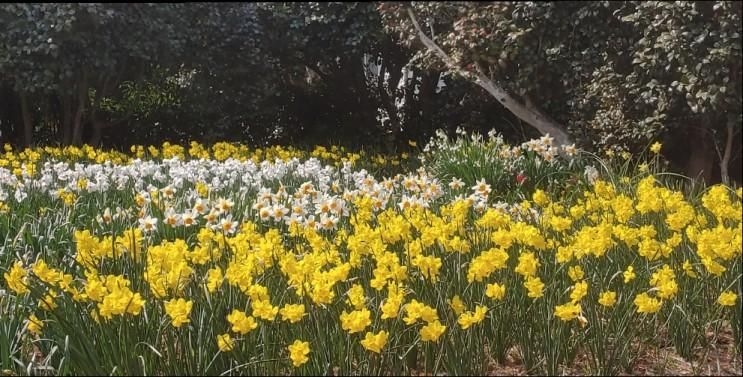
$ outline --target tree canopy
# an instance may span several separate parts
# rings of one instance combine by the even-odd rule
[[[258,144],[281,142],[306,143],[330,141],[354,145],[381,144],[392,150],[397,145],[431,136],[436,128],[484,130],[495,128],[513,141],[548,133],[560,143],[575,143],[590,150],[638,152],[655,139],[666,140],[668,158],[688,174],[741,178],[741,2],[570,1],[566,2],[479,2],[259,3],[119,4],[107,3],[37,4],[0,4],[0,141],[24,145],[43,143],[126,145],[133,142],[243,140]]]

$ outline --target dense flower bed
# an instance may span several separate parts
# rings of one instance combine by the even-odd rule
[[[740,350],[741,290],[741,191],[717,184],[696,197],[663,186],[650,170],[629,176],[602,176],[589,169],[570,195],[537,186],[519,201],[503,202],[485,178],[470,186],[457,177],[432,176],[425,167],[383,178],[359,167],[366,157],[328,148],[307,153],[278,148],[259,153],[229,144],[210,149],[193,143],[190,149],[168,145],[158,148],[134,147],[131,155],[86,149],[7,151],[0,163],[0,236],[5,236],[0,261],[4,274],[1,312],[6,323],[0,337],[10,345],[0,353],[3,368],[38,373],[188,374],[405,373],[422,369],[455,374],[485,372],[493,359],[502,362],[514,346],[529,370],[556,373],[573,363],[578,352],[588,356],[591,372],[616,374],[631,367],[639,345],[661,340],[672,342],[682,356],[691,358],[697,347],[711,347],[705,332],[732,326]],[[507,150],[511,159],[530,152],[544,164],[566,164],[545,139]],[[403,161],[408,156],[379,160]]]

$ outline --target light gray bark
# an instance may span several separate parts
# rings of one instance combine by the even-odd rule
[[[529,102],[523,104],[481,72],[467,72],[461,69],[448,54],[423,32],[411,8],[407,8],[408,14],[418,34],[419,38],[424,45],[433,52],[445,63],[447,67],[458,72],[483,88],[494,97],[507,109],[520,119],[534,128],[544,135],[548,134],[553,137],[556,145],[567,145],[572,144],[571,138],[563,126],[547,116],[539,109]]]

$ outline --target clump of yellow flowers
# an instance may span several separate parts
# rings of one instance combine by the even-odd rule
[[[35,337],[89,336],[97,342],[124,342],[131,350],[146,344],[157,350],[165,369],[176,357],[204,357],[193,363],[209,373],[264,363],[289,374],[293,369],[373,367],[397,362],[417,347],[440,358],[514,345],[547,355],[541,347],[587,342],[627,342],[613,318],[625,318],[629,327],[680,326],[679,335],[709,324],[669,320],[678,310],[709,310],[709,315],[694,316],[739,326],[742,252],[741,190],[715,184],[695,198],[669,188],[650,173],[613,180],[599,177],[565,197],[540,189],[518,203],[498,203],[483,179],[467,195],[457,179],[449,188],[422,170],[378,179],[366,171],[352,171],[348,166],[368,161],[401,162],[388,156],[371,157],[336,147],[318,147],[309,152],[280,147],[252,149],[240,144],[218,143],[210,147],[194,142],[187,145],[133,146],[130,154],[80,147],[31,149],[16,153],[7,149],[0,162],[12,175],[32,180],[44,158],[51,156],[71,162],[107,162],[124,167],[138,159],[168,161],[139,166],[130,176],[105,182],[102,174],[70,170],[63,186],[48,191],[61,220],[70,237],[32,255],[19,255],[3,267],[3,288],[23,303],[25,331]],[[218,174],[195,174],[196,167],[174,162],[203,159]],[[342,175],[312,163],[297,162],[312,156],[332,166],[347,165]],[[144,171],[155,171],[145,183],[133,179]],[[534,340],[522,334],[564,334]],[[136,365],[134,354],[117,359]],[[27,211],[22,205],[9,211]],[[660,143],[650,149],[660,153]]]
[[[290,357],[295,368],[302,365],[308,361],[309,357],[310,349],[309,342],[297,340],[294,343],[288,346],[288,349],[290,353]]]

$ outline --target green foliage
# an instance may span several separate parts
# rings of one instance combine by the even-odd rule
[[[12,370],[17,368],[17,361],[21,356],[21,337],[23,325],[23,307],[17,303],[17,299],[9,295],[4,291],[0,293],[0,316],[2,316],[2,321],[0,321],[0,372],[5,373],[6,370]]]
[[[3,27],[2,59],[0,67],[8,76],[18,91],[59,91],[66,94],[71,91],[84,74],[88,75],[90,81],[101,80],[107,75],[124,75],[140,69],[142,64],[155,61],[162,63],[183,45],[185,41],[182,35],[177,34],[178,5],[143,4],[128,6],[121,4],[4,4],[0,9],[0,18],[4,20]]]
[[[584,148],[626,150],[637,153],[652,139],[663,133],[673,140],[684,140],[691,130],[702,126],[701,137],[715,142],[721,152],[726,141],[726,122],[732,124],[739,133],[741,126],[741,4],[737,2],[600,2],[446,2],[384,3],[379,7],[388,30],[419,50],[416,56],[421,63],[439,69],[443,68],[441,62],[427,49],[419,44],[407,12],[408,7],[414,11],[422,27],[459,66],[463,75],[476,71],[484,74],[524,101],[535,105],[566,126]]]
[[[324,143],[329,136],[350,146],[383,145],[389,152],[409,140],[425,140],[437,130],[462,128],[483,131],[496,128],[508,139],[522,141],[537,135],[484,92],[471,87],[474,71],[487,76],[517,100],[562,124],[583,149],[640,152],[650,140],[665,139],[670,157],[678,168],[698,157],[707,172],[728,153],[732,171],[739,176],[741,117],[741,2],[654,2],[561,2],[426,2],[205,4],[3,4],[0,8],[0,131],[5,141],[24,142],[23,127],[31,124],[37,139],[65,144],[98,143],[124,147],[132,143],[197,140],[247,140],[255,144],[286,143]],[[406,10],[412,9],[424,30],[459,66],[453,71],[419,42]]]
[[[245,99],[265,98],[254,93],[276,92],[276,88],[268,86],[272,63],[255,58],[264,55],[258,46],[260,31],[253,4],[139,4],[133,5],[113,4],[5,4],[0,9],[0,19],[7,20],[0,28],[3,39],[0,44],[0,74],[18,95],[35,94],[30,100],[38,103],[50,96],[55,105],[49,108],[33,109],[31,116],[56,120],[51,124],[63,144],[80,143],[85,139],[97,143],[103,128],[113,129],[112,136],[122,138],[116,127],[123,122],[135,134],[145,117],[151,119],[155,108],[173,112],[176,94],[198,111],[187,115],[204,119],[197,125],[204,128],[211,119],[205,109],[212,108],[214,112],[238,113],[237,109],[225,109],[224,100],[214,100],[216,91],[254,112],[258,105]],[[196,96],[197,101],[190,101],[185,91],[176,91],[172,82],[167,82],[166,77],[178,77],[186,73],[191,74],[180,87],[190,87],[191,92],[210,88]],[[240,77],[231,72],[241,69],[245,70]],[[245,85],[251,75],[260,78]],[[245,67],[239,67],[235,62],[245,62]],[[145,132],[156,138],[158,133]],[[164,118],[162,110],[156,115]]]
[[[533,149],[529,144],[510,146],[504,142],[503,138],[491,132],[486,140],[478,134],[467,135],[463,130],[457,130],[457,136],[452,140],[443,132],[439,131],[436,137],[431,140],[420,157],[422,162],[444,183],[448,183],[455,178],[462,180],[465,184],[461,192],[467,192],[481,180],[485,180],[491,187],[493,200],[511,202],[530,198],[536,189],[547,190],[567,195],[581,187],[585,187],[586,181],[583,175],[587,160],[573,156],[555,156],[556,149],[550,150],[549,140],[545,139],[532,141],[533,145],[539,145],[544,142],[545,147],[543,153]]]
[[[41,114],[33,107],[23,115],[32,118],[56,118],[54,126],[62,143],[81,143],[88,128],[99,135],[105,121],[98,110],[100,102],[104,97],[115,97],[121,93],[121,83],[149,76],[156,64],[164,67],[170,64],[178,64],[186,43],[186,29],[181,20],[182,4],[139,4],[135,5],[86,3],[82,4],[4,4],[0,7],[0,19],[7,21],[0,24],[0,57],[0,70],[10,86],[21,96],[31,96],[32,101],[41,102],[50,96],[55,106],[44,108]],[[95,95],[91,99],[88,93],[92,90]]]
[[[151,82],[147,82],[139,83],[131,81],[125,81],[120,86],[122,94],[122,98],[118,100],[111,98],[102,98],[100,105],[100,109],[113,114],[122,114],[133,113],[137,116],[146,117],[161,108],[169,106],[180,106],[180,100],[175,94],[175,84],[166,82],[163,86],[169,85],[163,88]]]
[[[381,143],[384,133],[402,126],[403,120],[395,118],[394,101],[399,92],[396,87],[401,75],[401,70],[411,55],[385,34],[374,3],[309,2],[305,3],[266,3],[260,5],[261,15],[266,28],[265,46],[269,54],[277,60],[283,87],[287,92],[284,111],[296,124],[282,124],[285,135],[291,139],[321,141],[329,135],[356,144],[370,144],[372,140]],[[364,64],[365,58],[382,65],[383,72],[390,72],[389,82],[373,78]],[[389,124],[384,124],[377,119],[379,109],[383,109],[392,120]]]

